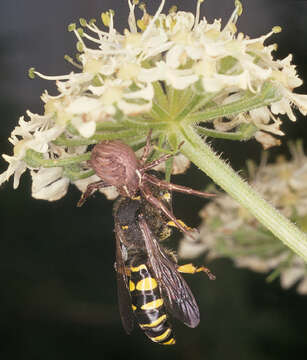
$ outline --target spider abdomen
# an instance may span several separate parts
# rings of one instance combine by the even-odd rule
[[[91,166],[99,177],[106,183],[110,185],[115,186],[121,195],[131,197],[135,196],[139,187],[139,178],[136,171],[139,167],[139,163],[134,152],[130,147],[118,140],[112,141],[104,141],[98,144],[93,148],[90,161]]]

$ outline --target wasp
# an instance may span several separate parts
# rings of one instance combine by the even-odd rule
[[[127,334],[130,334],[134,327],[135,320],[151,341],[164,345],[174,345],[176,341],[170,321],[170,315],[192,328],[196,327],[200,320],[199,308],[189,287],[179,272],[194,273],[202,271],[207,273],[210,279],[215,278],[207,268],[203,267],[197,268],[191,264],[178,266],[173,254],[165,250],[161,245],[160,240],[170,235],[168,224],[162,212],[140,197],[134,198],[122,197],[115,203],[114,212],[116,247],[116,270],[119,305],[119,310],[123,326]]]

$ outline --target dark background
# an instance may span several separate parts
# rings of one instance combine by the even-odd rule
[[[130,337],[123,332],[118,313],[114,267],[114,245],[112,204],[101,195],[92,198],[81,208],[75,208],[80,194],[73,186],[65,198],[53,203],[31,199],[30,179],[28,174],[22,176],[20,188],[12,190],[12,182],[1,187],[0,214],[1,237],[0,246],[0,357],[7,360],[20,359],[131,359],[225,359],[273,359],[306,358],[306,296],[297,295],[294,288],[282,290],[278,280],[268,286],[265,282],[265,275],[234,268],[229,260],[217,260],[209,265],[218,278],[214,283],[200,275],[188,279],[201,311],[202,319],[199,328],[190,329],[179,323],[174,324],[177,340],[176,347],[166,348],[150,343],[138,329]],[[116,12],[115,25],[120,30],[127,26],[128,7],[125,0],[61,0],[46,1],[28,0],[2,0],[0,7],[0,102],[1,121],[0,153],[11,153],[12,149],[7,140],[20,115],[29,109],[33,112],[43,112],[39,96],[44,89],[54,90],[52,83],[37,79],[31,82],[26,76],[28,68],[33,66],[45,74],[62,74],[71,71],[71,66],[63,60],[64,53],[74,54],[75,37],[66,31],[67,25],[81,18],[99,17],[100,12],[113,8]],[[281,25],[284,31],[269,41],[279,43],[278,57],[282,58],[292,52],[301,77],[307,79],[306,55],[307,49],[306,41],[307,1],[244,0],[244,13],[239,20],[238,29],[255,37],[268,32],[275,25]],[[215,141],[213,145],[227,157],[235,169],[243,168],[246,156],[259,159],[261,146],[253,141],[243,144],[231,142]],[[198,211],[205,203],[201,200],[180,195],[175,197],[175,213],[193,227],[198,224]],[[202,7],[202,13],[211,21],[221,16],[226,22],[233,10],[233,0],[206,0]],[[176,176],[172,181],[202,189],[209,180],[192,168],[185,176]],[[288,133],[287,139],[306,137],[306,119],[300,116],[295,124],[286,119],[282,129]],[[196,0],[176,1],[180,9],[194,11]],[[287,151],[285,139],[282,147],[271,151],[276,154]],[[156,9],[160,1],[151,1],[148,8]],[[0,171],[6,170],[6,163],[1,159]],[[297,91],[307,93],[306,88],[302,87]],[[175,3],[168,0],[166,8]]]

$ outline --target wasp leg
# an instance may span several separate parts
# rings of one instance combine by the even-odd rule
[[[203,272],[206,273],[210,280],[215,280],[216,278],[211,272],[209,269],[204,266],[198,267],[195,266],[191,263],[187,264],[181,265],[177,265],[177,270],[182,273],[190,274],[194,274],[199,272]]]
[[[187,225],[181,220],[179,219],[176,220],[188,231],[195,231],[195,229],[193,229]],[[173,222],[175,221],[170,221],[166,224],[169,226],[178,228],[178,226]]]
[[[89,197],[93,194],[92,193],[101,188],[111,186],[107,184],[102,180],[99,180],[99,181],[92,183],[87,186],[86,190],[82,195],[80,199],[77,204],[77,207],[81,207],[87,199]]]
[[[167,182],[154,177],[154,176],[148,174],[144,174],[144,179],[153,184],[158,186],[159,187],[167,189],[173,191],[189,194],[193,195],[207,198],[216,196],[216,194],[208,193],[200,191],[195,190],[187,187]]]

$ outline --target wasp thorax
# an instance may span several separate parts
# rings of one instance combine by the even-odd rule
[[[93,148],[90,161],[91,166],[99,177],[108,184],[115,186],[121,195],[131,197],[136,195],[139,185],[139,178],[136,171],[138,169],[139,163],[134,152],[130,147],[118,140],[112,141],[104,141],[98,144]]]

